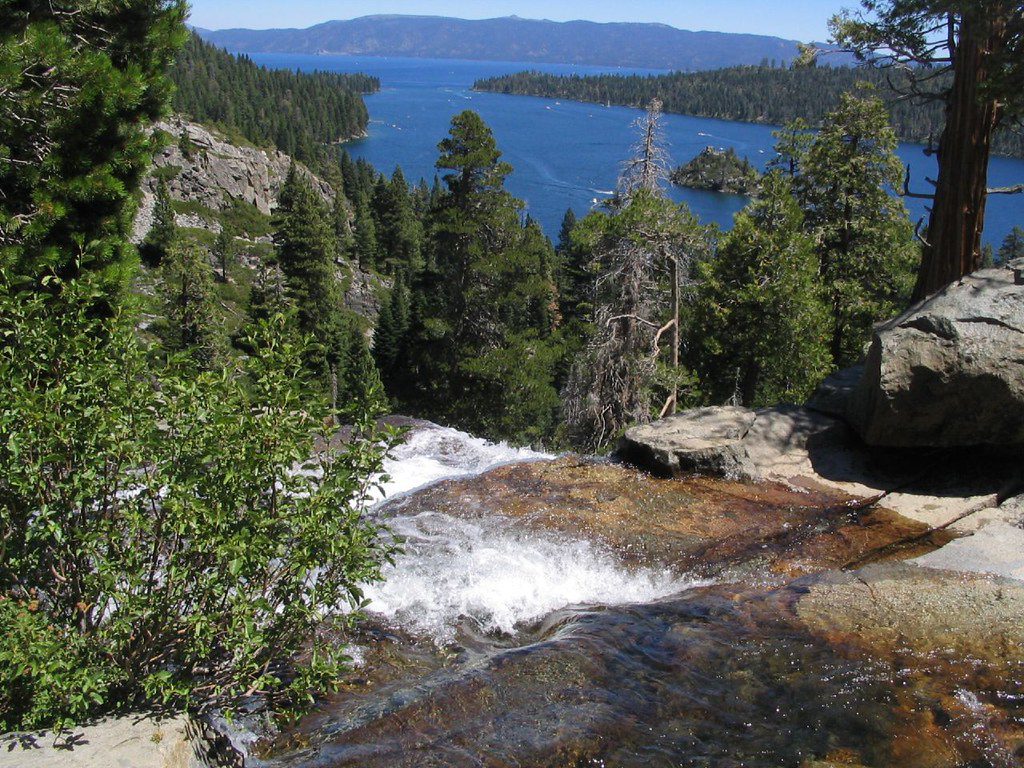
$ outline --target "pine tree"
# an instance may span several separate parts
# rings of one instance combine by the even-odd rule
[[[295,307],[299,329],[311,339],[307,363],[312,373],[318,377],[333,398],[337,391],[339,370],[346,344],[343,311],[343,298],[335,261],[337,248],[328,208],[306,179],[292,166],[281,191],[275,216],[276,231],[274,237],[278,262],[284,275],[289,298]]]
[[[660,105],[655,100],[644,118],[636,123],[640,138],[618,184],[619,193],[609,213],[600,212],[589,215],[572,230],[571,237],[586,271],[594,275],[592,334],[586,350],[575,360],[563,393],[563,433],[573,446],[582,450],[604,450],[632,423],[645,423],[655,416],[674,412],[691,377],[679,365],[681,338],[681,289],[693,260],[706,250],[708,235],[685,206],[677,206],[665,197],[661,185],[668,170],[660,127]]]
[[[219,272],[217,278],[220,282],[227,283],[229,279],[229,267],[233,260],[234,256],[234,238],[228,226],[224,224],[215,241],[212,251],[213,258],[219,268]]]
[[[791,193],[789,179],[776,170],[765,176],[762,196],[738,215],[716,258],[698,263],[698,291],[692,335],[695,363],[701,382],[714,402],[728,401],[751,407],[803,401],[830,369],[828,311],[818,279],[819,263],[812,238],[803,231],[803,216]]]
[[[805,227],[817,243],[822,281],[830,295],[833,336],[830,349],[837,367],[857,363],[870,339],[873,324],[901,312],[909,303],[919,251],[905,205],[893,194],[903,177],[903,166],[896,154],[897,140],[883,104],[872,95],[845,94],[801,159],[794,189],[805,214]]]
[[[359,196],[356,206],[354,242],[354,255],[359,265],[364,270],[369,271],[377,268],[379,253],[379,246],[377,236],[377,229],[368,203],[365,196]]]
[[[1008,0],[972,0],[952,3],[941,0],[861,0],[864,12],[855,16],[847,12],[831,20],[832,39],[878,66],[890,66],[910,75],[911,83],[907,91],[918,102],[930,97],[945,108],[945,122],[939,142],[939,165],[927,236],[912,298],[922,299],[977,268],[981,254],[981,238],[984,226],[989,158],[996,129],[1024,114],[1024,94],[1020,86],[1024,71],[1024,14],[1019,3]],[[936,78],[944,69],[951,77]]]
[[[594,212],[582,220],[574,230],[573,241],[594,265],[594,321],[586,349],[577,357],[563,393],[565,438],[577,449],[591,451],[605,450],[632,423],[643,423],[671,410],[682,398],[680,388],[690,377],[679,367],[680,292],[693,262],[707,251],[709,234],[685,206],[678,206],[656,192],[637,189],[625,203],[608,212]]]
[[[200,369],[211,369],[216,365],[222,354],[223,343],[218,331],[219,326],[213,296],[213,272],[203,252],[195,246],[178,245],[171,249],[163,265],[163,287],[168,330],[164,335],[164,347],[171,352],[185,352]]]
[[[536,441],[550,428],[557,398],[552,384],[554,355],[550,354],[553,310],[556,295],[551,272],[554,258],[552,246],[535,225],[523,226],[519,214],[522,204],[504,189],[504,180],[512,168],[502,160],[491,130],[476,113],[469,111],[454,116],[449,134],[439,145],[438,169],[444,172],[445,190],[437,192],[430,215],[427,259],[416,277],[410,333],[409,366],[417,372],[417,402],[438,409],[437,416],[491,436]],[[528,369],[530,382],[521,378]]]
[[[353,255],[355,247],[355,239],[352,226],[352,216],[348,201],[340,190],[340,185],[336,182],[335,186],[336,190],[331,212],[331,220],[339,255],[343,258],[347,258]]]
[[[356,414],[369,412],[378,413],[385,409],[386,400],[380,376],[366,341],[366,337],[355,322],[351,322],[347,325],[344,353],[341,363],[338,392],[339,408],[343,414],[352,413]]]
[[[408,273],[417,271],[419,267],[421,232],[413,210],[408,186],[400,168],[396,168],[389,182],[382,176],[375,187],[371,205],[375,225],[382,270],[387,274],[396,274],[399,270]]]
[[[999,264],[1005,264],[1018,259],[1024,258],[1024,228],[1016,225],[1007,235],[999,248],[997,262]]]
[[[136,257],[129,238],[135,210],[134,194],[155,150],[147,125],[162,114],[168,92],[166,69],[184,38],[185,2],[178,0],[96,0],[85,5],[75,0],[25,0],[0,7],[0,189],[0,268],[15,278],[11,289],[30,289],[56,295],[61,283],[89,274],[97,284],[96,312],[112,314],[130,280]]]
[[[255,272],[247,308],[247,315],[253,324],[269,320],[277,315],[288,316],[293,315],[294,307],[289,299],[283,273],[276,262],[261,258]]]
[[[401,401],[401,397],[408,389],[408,382],[403,380],[406,371],[405,360],[405,345],[411,322],[410,294],[404,283],[399,279],[382,307],[374,334],[373,355],[388,394],[397,401]]]
[[[152,267],[159,266],[167,257],[174,245],[177,237],[177,228],[175,222],[175,214],[168,186],[164,178],[159,178],[153,212],[153,220],[151,228],[140,246],[140,253],[145,263]]]

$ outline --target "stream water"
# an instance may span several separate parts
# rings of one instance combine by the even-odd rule
[[[298,768],[349,766],[787,766],[806,768],[834,766],[1015,766],[1024,754],[1024,658],[1019,651],[986,662],[986,650],[918,649],[911,639],[883,637],[867,652],[857,635],[838,630],[849,610],[832,598],[853,587],[830,571],[860,554],[916,531],[915,525],[884,511],[858,517],[839,499],[793,489],[705,480],[661,481],[620,465],[494,445],[450,429],[420,424],[389,464],[388,498],[373,511],[406,545],[382,583],[368,587],[368,620],[347,639],[358,664],[341,691],[320,702],[312,714],[251,755],[246,765]]]

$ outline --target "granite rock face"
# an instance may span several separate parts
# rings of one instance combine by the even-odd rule
[[[907,313],[877,328],[859,383],[852,391],[846,407],[846,417],[868,445],[894,447],[1024,446],[1024,287],[1016,282],[1014,269],[1000,268],[979,271],[910,309]]]
[[[173,200],[197,203],[214,211],[221,211],[230,205],[233,199],[251,204],[264,214],[270,214],[276,206],[276,200],[293,161],[291,157],[279,151],[232,144],[208,128],[176,116],[156,124],[155,128],[170,135],[171,141],[154,156],[154,171],[166,177],[169,191]],[[157,184],[156,175],[150,175],[143,184],[143,194],[136,220],[133,240],[140,243],[150,228]],[[334,199],[334,190],[303,166],[297,165],[298,172],[307,178],[328,204]],[[220,231],[217,222],[191,220],[178,222],[182,225]]]

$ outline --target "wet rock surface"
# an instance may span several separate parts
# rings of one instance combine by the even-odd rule
[[[499,467],[477,477],[449,480],[392,501],[384,508],[393,519],[499,520],[506,531],[531,531],[568,542],[574,539],[599,542],[629,567],[663,567],[713,578],[664,597],[633,604],[570,605],[508,633],[485,632],[469,621],[442,647],[377,622],[353,639],[365,649],[364,669],[314,714],[274,743],[265,743],[256,766],[729,766],[817,768],[836,766],[906,766],[913,768],[1020,765],[1024,750],[1024,587],[1015,582],[912,566],[892,560],[933,549],[947,539],[916,538],[927,527],[882,510],[854,511],[840,493],[706,478],[656,479],[623,465],[565,457]],[[880,553],[887,562],[856,566]],[[913,539],[906,551],[885,544]]]
[[[1020,628],[1013,623],[1023,590],[985,582],[948,582],[944,575],[884,566],[850,575],[808,577],[768,591],[723,585],[695,589],[677,597],[646,605],[560,612],[532,631],[521,647],[470,660],[457,660],[405,687],[365,695],[356,707],[319,718],[281,753],[265,755],[260,764],[299,766],[548,766],[585,765],[788,766],[857,765],[920,768],[1018,765],[1024,743]],[[979,617],[998,621],[989,638],[950,645],[972,622],[969,610],[947,632],[945,618],[952,607],[971,608],[977,588],[987,609]],[[923,604],[914,596],[916,587],[932,589],[934,597]],[[903,632],[899,619],[909,613],[917,618]]]
[[[838,566],[885,549],[887,558],[928,552],[951,538],[947,535],[915,541],[909,549],[886,550],[887,545],[924,534],[928,527],[881,508],[859,512],[850,506],[851,497],[836,492],[799,490],[772,483],[753,484],[709,478],[655,479],[628,466],[569,456],[552,461],[509,465],[476,477],[447,481],[391,503],[407,517],[429,511],[465,516],[498,514],[524,526],[602,541],[628,561],[645,565],[657,564],[704,576],[728,573],[732,579],[746,573],[792,576]]]

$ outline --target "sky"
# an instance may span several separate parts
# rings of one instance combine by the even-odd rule
[[[659,22],[683,29],[761,34],[808,41],[824,41],[827,37],[827,20],[844,7],[859,7],[857,0],[554,0],[397,0],[192,0],[192,24],[209,29],[237,27],[256,29],[292,27],[303,28],[328,20],[347,19],[373,14],[416,14],[450,16],[472,19],[517,15],[526,18],[540,18],[560,21],[583,19],[601,22],[618,21]]]

